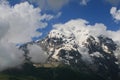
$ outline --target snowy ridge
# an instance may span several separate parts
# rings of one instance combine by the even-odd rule
[[[82,52],[84,52],[82,53],[89,51],[86,49],[89,49],[85,46],[90,46],[90,43],[95,44],[95,45],[99,45],[100,42],[98,38],[97,37],[93,37],[89,35],[91,34],[87,35],[89,34],[87,32],[83,32],[84,30],[84,28],[82,32],[82,30],[78,32],[78,31],[76,32],[80,35],[82,35],[78,40],[74,34],[69,35],[69,36],[65,34],[65,35],[59,31],[57,30],[52,30],[48,35],[47,39],[44,41],[48,41],[49,47],[50,49],[51,47],[50,52],[54,52],[53,56],[51,57],[57,59],[58,59],[57,54],[58,56],[59,51],[63,49],[66,50],[70,51],[71,50]],[[101,44],[103,45],[101,46],[104,51],[108,53],[110,53],[110,51],[109,51],[107,46],[105,44]],[[80,49],[85,48],[82,50]],[[89,43],[90,40],[91,42]],[[96,55],[97,57],[97,54]]]
[[[112,43],[112,41],[108,39],[107,39],[106,43],[103,39],[104,43],[100,41],[102,41],[102,37],[104,40],[104,36],[96,37],[94,37],[86,35],[86,33],[83,34],[83,31],[82,34],[82,35],[86,36],[84,40],[82,39],[84,41],[79,43],[79,41],[81,41],[80,39],[78,42],[73,34],[68,36],[67,34],[67,36],[61,33],[60,31],[56,30],[52,30],[45,39],[44,39],[40,41],[39,40],[37,41],[36,42],[37,45],[41,46],[44,51],[46,51],[50,59],[51,58],[52,58],[58,61],[63,60],[68,63],[68,62],[65,58],[68,58],[68,55],[70,59],[73,59],[73,58],[76,54],[75,55],[76,51],[78,56],[79,53],[79,57],[81,57],[80,59],[86,60],[87,61],[92,62],[92,58],[93,56],[96,57],[103,57],[103,54],[102,54],[98,51],[101,50],[105,53],[112,53],[110,49],[111,45],[115,47],[115,44],[114,43],[110,45],[107,44]],[[79,61],[76,59],[74,59],[77,63]],[[74,52],[71,52],[72,51]],[[64,57],[64,60],[63,58]]]

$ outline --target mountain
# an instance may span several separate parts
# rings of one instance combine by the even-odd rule
[[[107,37],[103,35],[95,36],[88,34],[85,32],[78,31],[81,36],[77,36],[73,34],[67,35],[62,33],[57,30],[52,30],[45,38],[41,40],[37,40],[37,41],[27,43],[20,46],[20,49],[24,51],[24,55],[27,62],[32,62],[35,66],[39,67],[39,64],[41,65],[44,64],[60,64],[56,66],[63,65],[67,65],[71,67],[71,68],[79,71],[83,71],[87,73],[93,72],[100,76],[102,80],[118,80],[120,79],[119,76],[120,76],[119,73],[120,72],[118,59],[117,58],[115,55],[115,51],[116,51],[118,46],[116,42],[115,42],[110,38]],[[30,52],[28,47],[34,45],[36,45],[40,47],[40,50],[42,47],[42,50],[46,53],[42,53],[45,54],[48,56],[45,62],[41,64],[41,63],[35,63],[31,61],[32,57],[29,56]],[[79,37],[81,38],[76,38]]]

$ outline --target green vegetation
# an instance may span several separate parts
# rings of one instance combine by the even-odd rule
[[[11,69],[4,71],[0,73],[0,80],[104,80],[100,78],[100,77],[93,73],[83,72],[71,69],[70,67],[66,66],[62,67],[50,68],[40,67],[42,68],[36,68],[33,66],[29,64],[25,64],[23,67],[23,69]]]

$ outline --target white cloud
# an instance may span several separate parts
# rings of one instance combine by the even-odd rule
[[[87,3],[91,0],[80,0],[80,5],[87,5]]]
[[[0,42],[0,71],[5,69],[8,68],[16,67],[20,65],[21,65],[24,60],[23,53],[22,55],[23,52],[17,49],[16,48],[15,44],[10,43],[6,43]]]
[[[118,9],[116,7],[112,7],[110,11],[110,13],[112,16],[116,21],[120,21],[120,9],[116,10]]]
[[[7,39],[5,40],[9,39],[9,42],[20,43],[24,42],[31,41],[31,37],[38,36],[41,34],[37,32],[36,31],[37,28],[42,28],[46,26],[47,25],[46,23],[42,23],[41,20],[47,19],[52,16],[45,15],[41,15],[39,14],[40,10],[39,8],[35,8],[27,2],[24,3],[18,4],[13,7],[11,7],[8,5],[1,4],[0,7],[0,15],[1,13],[0,17],[2,20],[1,24],[2,23],[4,22],[6,26],[6,24],[8,24],[8,28],[9,28],[4,37],[4,39]]]
[[[36,36],[40,36],[41,33],[38,33],[35,29],[42,28],[46,27],[47,23],[45,23],[45,20],[49,20],[54,17],[53,16],[45,14],[42,15],[40,12],[41,12],[40,8],[35,8],[27,2],[21,3],[14,6],[10,6],[5,0],[1,0],[0,3],[0,70],[11,67],[14,67],[22,63],[24,59],[23,54],[23,52],[19,50],[16,46],[16,44],[26,43],[27,42],[31,41],[31,38]],[[43,21],[44,19],[44,23]]]

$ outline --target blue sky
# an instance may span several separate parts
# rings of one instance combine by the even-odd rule
[[[106,26],[107,26],[107,29],[110,30],[116,31],[120,29],[120,24],[119,20],[116,22],[113,17],[110,13],[110,11],[112,7],[116,7],[118,10],[120,7],[120,0],[117,1],[119,2],[112,0],[90,0],[87,2],[87,0],[67,0],[65,1],[69,1],[65,3],[67,4],[62,5],[58,10],[46,9],[43,8],[42,11],[42,13],[47,13],[53,15],[58,15],[56,14],[61,13],[61,15],[57,18],[55,18],[47,22],[48,24],[48,26],[44,29],[40,29],[37,31],[41,31],[45,34],[43,34],[44,37],[47,33],[48,32],[52,29],[52,25],[59,23],[64,23],[72,19],[76,19],[81,18],[86,20],[89,21],[89,24],[102,23]],[[19,2],[20,4],[21,0],[10,0],[9,1],[11,5],[14,5]],[[32,3],[31,4],[35,5],[35,7],[39,6],[40,5],[36,5],[34,0],[28,0],[27,0]],[[86,1],[86,4],[81,5],[81,4],[79,3],[83,1]],[[26,0],[25,0],[22,0],[23,1],[27,1]],[[33,1],[34,3],[33,3],[30,1]],[[40,0],[41,3],[42,0]],[[44,7],[43,5],[42,7]],[[41,9],[41,6],[40,7]]]
[[[71,19],[83,18],[84,19],[90,22],[90,24],[98,23],[102,23],[106,25],[107,26],[109,30],[118,30],[120,27],[120,23],[118,23],[114,22],[114,20],[111,15],[110,12],[110,10],[112,6],[111,4],[108,4],[104,2],[101,0],[91,0],[87,5],[83,6],[82,7],[79,3],[73,2],[72,2],[69,4],[65,6],[61,9],[62,14],[57,20],[57,22],[63,22],[63,23],[70,20]]]

